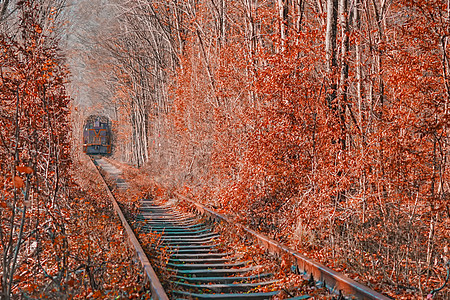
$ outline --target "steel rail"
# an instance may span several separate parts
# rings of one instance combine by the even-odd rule
[[[139,242],[131,227],[128,223],[114,196],[110,190],[104,178],[97,168],[97,167],[91,158],[91,162],[97,171],[101,178],[106,190],[109,197],[113,205],[115,211],[119,217],[126,232],[129,238],[130,245],[135,249],[136,254],[140,261],[145,274],[150,286],[151,291],[153,299],[165,300],[169,300],[169,299],[156,274],[149,260]]]
[[[343,295],[353,297],[357,299],[372,300],[389,300],[390,298],[363,285],[305,256],[300,253],[281,244],[272,239],[241,224],[235,223],[225,216],[210,209],[203,205],[176,192],[173,194],[180,199],[190,203],[194,206],[197,213],[208,216],[210,219],[218,222],[223,221],[229,224],[245,231],[249,236],[255,240],[271,253],[278,255],[287,254],[292,257],[299,271],[309,277],[320,281],[333,290],[337,291],[341,291]]]

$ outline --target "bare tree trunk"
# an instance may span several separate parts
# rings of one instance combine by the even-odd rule
[[[4,0],[0,13],[0,22],[4,21],[4,20],[6,16],[6,12],[9,4],[9,0]]]
[[[353,117],[353,114],[347,100],[348,96],[348,76],[349,72],[348,59],[349,39],[348,8],[348,0],[339,0],[339,9],[341,29],[341,60],[340,81],[338,94],[339,104],[339,117],[341,124],[341,141],[342,149],[346,149],[346,109],[348,105],[349,107],[350,113]]]
[[[354,31],[358,31],[358,35],[355,46],[356,62],[356,73],[357,89],[358,111],[358,123],[362,125],[362,73],[361,50],[361,43],[360,30],[361,24],[359,8],[360,10],[360,0],[355,0],[354,9]]]
[[[348,13],[348,0],[339,0],[339,7],[341,30],[341,67],[340,76],[339,95],[346,104],[347,98],[348,82],[348,73],[349,71],[348,60],[349,36]]]
[[[431,269],[434,244],[435,223],[438,217],[436,213],[436,217],[433,213],[431,217],[427,243],[427,252],[426,256],[427,260],[427,277],[431,276],[430,275]]]
[[[226,11],[226,0],[222,0],[221,3],[221,37],[222,47],[225,46],[227,40],[226,33]]]
[[[336,97],[336,92],[337,84],[335,78],[336,71],[337,67],[337,46],[336,42],[337,34],[337,26],[338,0],[327,0],[327,16],[326,39],[325,43],[326,61],[326,69],[328,76],[331,81],[330,87],[331,91],[328,92],[327,99],[328,106],[331,108]]]
[[[376,0],[372,0],[373,7],[375,15],[377,27],[378,28],[377,32],[377,36],[376,55],[376,63],[378,74],[378,94],[380,106],[380,113],[379,118],[382,119],[383,108],[384,102],[384,82],[382,76],[383,65],[382,52],[378,45],[384,40],[384,30],[383,23],[386,6],[385,0],[381,0],[381,5],[380,3],[381,8],[379,8],[375,1]]]
[[[245,17],[246,29],[246,34],[248,38],[249,60],[252,62],[246,66],[246,77],[250,78],[256,74],[257,66],[257,62],[255,58],[255,55],[259,42],[258,30],[256,22],[256,15],[257,0],[255,1],[256,3],[252,2],[255,0],[244,0],[246,13]],[[249,93],[249,100],[251,101],[252,105],[256,105],[257,96],[253,88]]]
[[[288,29],[288,17],[289,11],[288,0],[278,0],[277,3],[278,4],[279,20],[280,39],[281,45],[281,52],[284,52],[286,48],[286,41]]]
[[[295,11],[297,16],[295,20],[295,28],[297,32],[300,32],[302,28],[303,19],[304,13],[305,4],[305,0],[296,0],[292,3],[294,3],[294,7],[293,11]]]

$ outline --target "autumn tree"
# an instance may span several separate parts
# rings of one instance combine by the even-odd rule
[[[57,44],[57,35],[53,34],[52,19],[57,17],[64,2],[38,4],[32,1],[25,1],[9,4],[7,0],[3,5],[3,11],[10,12],[4,22],[11,26],[2,25],[4,30],[1,36],[1,70],[2,120],[1,124],[2,199],[1,245],[2,251],[2,298],[8,299],[22,289],[33,289],[32,285],[20,285],[31,274],[44,271],[49,263],[55,262],[58,266],[53,278],[53,286],[60,291],[63,277],[67,267],[67,241],[60,200],[62,189],[68,182],[61,175],[62,170],[69,167],[68,152],[69,138],[67,122],[68,106],[69,99],[64,90],[65,70],[58,55]],[[59,254],[43,260],[41,250],[50,247],[58,250]],[[27,269],[25,265],[31,263],[30,258],[33,262],[33,268]]]

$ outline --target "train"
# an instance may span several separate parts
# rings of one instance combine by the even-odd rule
[[[111,123],[108,117],[104,116],[94,115],[90,115],[86,120],[83,130],[83,152],[89,155],[100,155],[107,156],[111,155],[112,151],[112,140]]]

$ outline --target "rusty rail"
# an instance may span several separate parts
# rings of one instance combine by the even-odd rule
[[[113,204],[114,209],[121,221],[129,238],[129,241],[135,250],[136,254],[140,261],[145,274],[148,281],[149,282],[152,295],[152,299],[167,300],[169,299],[146,255],[137,238],[127,221],[114,196],[110,190],[105,180],[102,175],[98,172],[107,192],[110,199]],[[96,170],[97,168],[92,159],[91,161],[94,166]]]
[[[379,293],[323,265],[318,263],[294,250],[287,247],[259,233],[240,224],[235,223],[225,216],[210,209],[176,192],[174,194],[179,198],[192,204],[198,213],[208,216],[211,219],[218,222],[223,221],[245,231],[249,236],[255,240],[271,253],[278,255],[287,254],[291,256],[296,264],[298,270],[308,276],[320,281],[333,290],[341,291],[344,295],[353,297],[357,299],[378,300],[389,300],[390,298]]]

